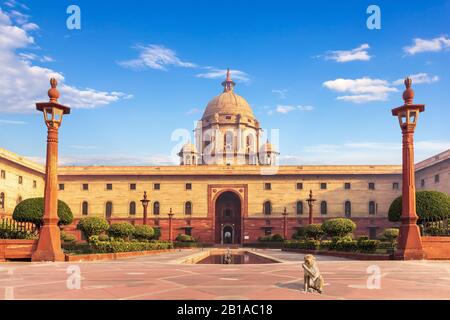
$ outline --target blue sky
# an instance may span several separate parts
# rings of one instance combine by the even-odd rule
[[[221,92],[222,73],[229,67],[237,84],[235,91],[249,102],[265,130],[279,129],[279,146],[282,164],[399,164],[401,137],[397,121],[389,111],[402,103],[401,95],[404,88],[399,79],[412,74],[417,103],[427,104],[426,112],[421,115],[416,133],[416,161],[450,148],[449,122],[450,30],[450,1],[376,1],[381,10],[381,30],[369,30],[366,25],[368,1],[244,1],[238,2],[188,1],[25,1],[0,1],[0,112],[1,147],[42,162],[45,152],[45,128],[40,114],[34,110],[34,102],[47,100],[48,78],[52,74],[60,78],[61,102],[72,106],[72,114],[65,118],[60,133],[60,159],[62,164],[165,164],[178,142],[170,140],[173,131],[180,128],[192,130],[209,100]],[[75,3],[81,10],[81,30],[68,30],[66,7]]]

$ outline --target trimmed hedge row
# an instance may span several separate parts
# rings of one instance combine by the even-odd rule
[[[118,240],[110,241],[100,241],[97,236],[94,236],[89,239],[89,244],[95,253],[109,253],[126,252],[143,251],[158,250],[173,249],[173,245],[171,242],[159,241],[149,241],[145,242],[137,241],[116,241]]]
[[[376,240],[362,240],[358,241],[345,239],[338,240],[325,240],[321,241],[317,240],[292,240],[284,242],[284,248],[298,249],[309,250],[329,250],[349,252],[355,252],[374,253],[378,249],[380,245],[380,241]]]

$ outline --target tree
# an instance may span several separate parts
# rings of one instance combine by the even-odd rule
[[[109,229],[109,225],[106,219],[99,217],[85,217],[87,218],[83,218],[78,222],[77,229],[81,230],[87,239],[88,239],[92,236],[97,235],[99,235],[103,233]]]
[[[135,231],[135,227],[131,224],[127,222],[124,222],[120,223],[115,223],[110,226],[108,231],[108,235],[111,237],[116,237],[124,239],[129,239],[129,238]]]
[[[41,198],[31,198],[24,200],[18,204],[15,208],[13,212],[13,219],[19,222],[29,222],[35,224],[38,229],[43,225],[44,207],[44,198],[40,197]],[[59,219],[58,225],[70,225],[73,221],[73,215],[70,208],[66,203],[61,200],[58,200],[58,205],[57,212]]]
[[[344,237],[350,234],[356,229],[356,225],[352,220],[345,218],[337,218],[333,219],[329,219],[322,223],[322,228],[325,233],[330,237]]]
[[[417,191],[416,194],[416,210],[419,220],[429,218],[438,220],[442,220],[450,216],[450,196],[445,193],[440,192],[436,191]],[[402,210],[402,197],[400,196],[393,201],[390,206],[388,214],[390,222],[396,222],[400,221],[401,214]]]
[[[155,232],[153,228],[149,226],[145,225],[136,225],[135,228],[133,235],[136,239],[143,240],[151,240],[154,236]]]

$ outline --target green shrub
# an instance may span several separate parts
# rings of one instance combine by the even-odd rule
[[[175,241],[182,242],[196,242],[196,241],[192,236],[184,234],[180,234],[176,237]]]
[[[259,237],[258,240],[262,242],[280,242],[284,241],[284,238],[279,234],[273,234],[275,235],[270,235]]]
[[[320,240],[324,234],[324,233],[322,229],[321,224],[311,224],[305,227],[305,234],[308,239]]]
[[[290,240],[284,242],[283,247],[288,248],[294,249],[313,250],[318,250],[320,247],[320,241],[316,240]]]
[[[161,229],[159,227],[155,227],[154,230],[154,234],[153,239],[155,240],[159,240],[161,236]]]
[[[111,240],[109,236],[105,234],[100,234],[102,235],[98,235],[98,240],[101,241],[109,241]]]
[[[61,241],[65,243],[75,243],[77,239],[75,235],[67,233],[63,231],[61,231],[60,234]]]
[[[111,224],[108,230],[108,235],[117,238],[125,239],[129,239],[131,235],[135,232],[135,226],[127,222],[120,222],[122,223],[117,223]]]
[[[299,227],[295,233],[293,234],[292,239],[295,240],[300,240],[305,239],[306,234],[305,227]]]
[[[153,239],[155,232],[153,228],[149,226],[145,225],[136,225],[135,228],[133,235],[136,239],[143,240],[149,240]]]
[[[391,242],[392,243],[394,243],[397,238],[398,238],[399,234],[399,229],[397,228],[388,228],[384,230],[383,234],[384,238]]]
[[[142,251],[159,250],[172,249],[174,245],[170,242],[160,241],[148,241],[142,242],[136,241],[130,242],[132,241],[99,241],[99,238],[96,236],[92,236],[90,240],[89,244],[93,252],[98,253],[108,253],[127,252]]]
[[[38,228],[43,225],[44,205],[44,198],[29,198],[19,203],[15,208],[13,212],[13,219],[19,222],[29,222],[35,224]],[[69,206],[64,202],[58,199],[58,207],[57,212],[59,219],[58,225],[70,225],[73,221],[73,215]]]
[[[332,241],[330,240],[322,240],[320,243],[320,249],[325,250],[329,250],[332,243]]]
[[[39,238],[37,234],[30,231],[22,230],[19,226],[19,228],[15,226],[14,225],[11,221],[5,220],[0,220],[0,239],[28,239],[30,240]]]
[[[362,252],[368,253],[372,253],[376,251],[380,244],[380,241],[378,240],[362,240],[358,245],[358,250]]]
[[[108,230],[109,226],[109,225],[106,219],[99,217],[88,217],[80,219],[80,220],[77,225],[77,229],[81,230],[87,239],[88,239],[92,236],[101,234]]]
[[[342,237],[346,236],[350,234],[356,229],[356,225],[352,220],[345,218],[336,218],[334,219],[329,219],[322,223],[322,229],[327,236],[332,237]]]
[[[444,219],[450,216],[450,196],[445,193],[440,192],[436,191],[417,191],[416,194],[416,210],[419,220],[428,218],[435,219]],[[395,222],[401,221],[400,220],[402,209],[402,197],[400,196],[393,201],[390,206],[388,214],[390,221]]]
[[[360,236],[357,240],[359,244],[361,241],[369,240],[369,237],[367,236]]]

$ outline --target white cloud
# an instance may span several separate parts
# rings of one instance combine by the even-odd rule
[[[424,84],[422,83],[430,84],[439,81],[439,77],[437,76],[431,76],[426,73],[420,73],[412,75],[410,77],[412,81],[413,85],[416,84]],[[404,83],[404,79],[399,79],[395,81],[392,83],[395,85],[401,85]]]
[[[175,51],[171,49],[165,47],[161,45],[149,44],[151,45],[144,46],[140,45],[135,47],[140,51],[139,57],[136,59],[125,61],[119,62],[120,66],[135,69],[143,69],[148,68],[162,70],[167,70],[166,66],[172,66],[190,68],[197,67],[194,63],[189,62],[185,62],[178,58]]]
[[[342,63],[353,61],[368,61],[373,57],[369,55],[368,50],[370,48],[368,44],[363,44],[358,47],[354,49],[348,50],[342,50],[330,51],[325,55],[325,59],[328,60],[333,60],[337,62]]]
[[[9,125],[23,125],[28,123],[24,121],[8,120],[0,119],[0,125],[4,124]]]
[[[287,98],[287,94],[288,90],[286,89],[275,89],[271,91],[273,92],[271,93],[274,93],[278,95],[280,99],[285,99]]]
[[[29,7],[24,4],[21,3],[15,0],[8,0],[4,2],[4,5],[11,8],[19,7],[26,10],[29,10]]]
[[[14,25],[9,15],[0,9],[0,70],[3,70],[0,74],[0,112],[9,113],[20,113],[35,112],[35,102],[48,100],[46,93],[49,88],[49,77],[56,77],[60,82],[59,89],[61,93],[61,97],[60,102],[74,108],[92,108],[105,105],[132,96],[117,92],[107,92],[90,89],[79,89],[73,86],[66,84],[64,77],[61,73],[48,68],[33,65],[33,60],[38,60],[43,62],[47,62],[53,60],[47,56],[39,57],[32,53],[17,52],[17,51],[29,49],[29,47],[35,44],[33,37],[25,30],[21,26]]]
[[[365,103],[373,101],[386,101],[388,98],[388,93],[399,91],[394,87],[390,86],[387,80],[373,79],[367,77],[356,79],[343,79],[341,78],[324,82],[323,86],[331,90],[342,93],[350,93],[346,95],[338,96],[337,100],[347,101],[360,104],[361,103]]]
[[[302,148],[301,155],[280,155],[280,163],[285,164],[302,164],[309,165],[313,164],[320,165],[373,165],[400,165],[402,159],[401,148],[401,142],[390,143],[388,142],[350,142],[339,144],[321,144]],[[416,163],[435,155],[450,148],[450,141],[417,141],[415,144],[415,159]]]
[[[186,112],[186,115],[191,115],[200,113],[202,110],[198,108],[194,108]]]
[[[445,36],[441,36],[431,39],[425,39],[417,38],[413,39],[413,45],[404,47],[403,50],[408,55],[414,55],[418,53],[425,52],[438,52],[450,48],[450,38]]]
[[[289,113],[293,111],[310,111],[314,110],[314,107],[309,105],[279,105],[274,109],[276,110],[270,110],[269,109],[268,114],[271,115],[275,112],[283,114],[285,114]]]
[[[33,23],[27,23],[22,26],[22,28],[26,31],[31,31],[38,30],[39,28],[39,26],[37,24]]]
[[[209,71],[195,75],[200,78],[215,79],[222,79],[226,78],[227,70],[228,69],[219,69],[212,67],[204,67]],[[248,82],[250,80],[248,74],[243,71],[237,70],[230,70],[231,76],[233,80],[244,82]]]

